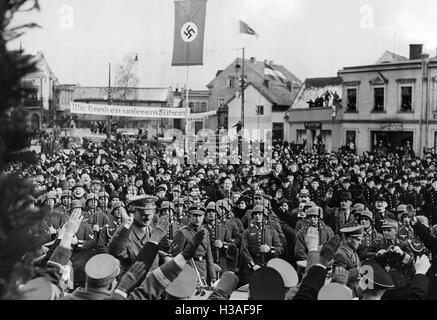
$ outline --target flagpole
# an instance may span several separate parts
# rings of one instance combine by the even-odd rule
[[[189,116],[189,90],[188,86],[189,74],[189,66],[187,66],[186,77],[186,112],[185,131],[185,151],[188,156],[188,136],[189,122],[188,124]]]
[[[245,110],[244,109],[245,97],[244,93],[245,81],[245,47],[243,47],[242,50],[242,71],[241,90],[241,122],[242,127],[242,131],[244,127],[244,114]],[[243,130],[242,132],[242,137],[243,135]]]

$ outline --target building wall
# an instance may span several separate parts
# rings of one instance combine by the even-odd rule
[[[245,129],[247,130],[251,137],[259,137],[268,130],[272,130],[272,123],[273,119],[272,112],[272,104],[260,93],[251,85],[245,89],[245,110],[244,117]],[[228,105],[229,109],[228,118],[228,126],[229,130],[241,120],[241,98],[237,96]],[[256,115],[257,105],[264,105],[264,115]],[[279,116],[275,116],[276,119]]]

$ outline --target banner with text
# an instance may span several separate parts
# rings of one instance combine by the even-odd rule
[[[161,118],[186,119],[186,108],[170,108],[148,107],[137,107],[129,106],[111,105],[107,105],[84,103],[79,103],[73,102],[70,106],[70,112],[77,114],[100,115],[124,117],[149,118]]]

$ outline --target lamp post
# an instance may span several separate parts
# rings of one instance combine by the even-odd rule
[[[108,87],[108,105],[111,105],[111,90],[112,92],[111,83],[111,63],[109,63],[109,70]],[[107,131],[107,139],[110,140],[111,140],[111,123],[112,117],[110,116],[108,116]]]

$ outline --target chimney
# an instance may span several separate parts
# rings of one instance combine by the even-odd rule
[[[423,48],[423,44],[410,44],[410,56],[409,58],[410,60],[421,59],[422,52]]]
[[[256,58],[255,57],[251,57],[250,60],[251,63],[255,63],[256,62]]]
[[[274,61],[272,60],[270,60],[269,64],[272,65],[274,64]]]
[[[265,58],[264,63],[267,64],[268,62],[267,58],[266,60]]]

